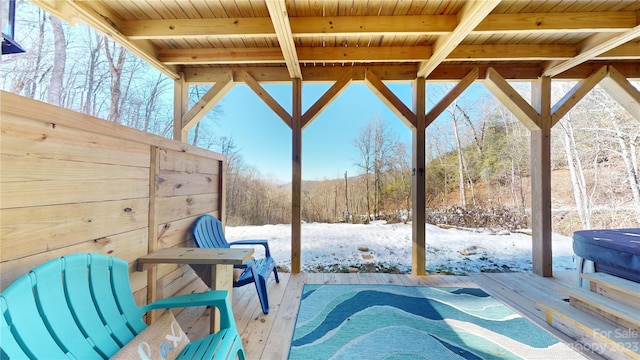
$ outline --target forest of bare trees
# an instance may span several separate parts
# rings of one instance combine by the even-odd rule
[[[24,1],[18,1],[20,40],[28,53],[1,57],[0,61],[1,85],[4,90],[64,107],[166,137],[171,137],[173,124],[172,81],[111,41],[81,25],[72,28]],[[438,222],[447,222],[447,214],[480,214],[485,220],[497,213],[518,217],[517,226],[526,226],[530,204],[529,177],[529,131],[493,97],[475,95],[471,100],[463,97],[451,105],[443,115],[427,129],[426,179],[427,205]],[[638,155],[640,144],[640,119],[635,119],[601,89],[596,87],[552,129],[552,198],[554,231],[567,234],[579,228],[640,227],[640,175]],[[353,145],[359,155],[356,165],[358,173],[345,173],[344,178],[302,182],[302,219],[308,222],[368,221],[383,218],[389,221],[411,221],[411,170],[410,145],[401,142],[388,125],[389,120],[375,116],[353,137]],[[225,109],[216,106],[208,115],[209,120],[198,125],[190,133],[190,142],[227,155],[227,218],[230,225],[290,223],[291,185],[263,178],[255,167],[247,163],[232,138],[216,137],[216,120]],[[553,82],[554,102],[566,94],[573,84],[562,82]],[[206,91],[205,87],[190,87],[193,103]],[[466,225],[498,226],[505,215],[499,216],[495,223]],[[435,92],[445,92],[448,85],[443,85]],[[528,88],[518,88],[525,97]]]

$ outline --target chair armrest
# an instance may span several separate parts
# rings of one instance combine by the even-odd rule
[[[141,308],[145,313],[151,310],[189,307],[198,306],[215,306],[220,312],[220,328],[228,328],[232,325],[235,326],[231,305],[229,300],[228,291],[224,290],[212,290],[206,292],[181,295],[162,299],[141,307]]]
[[[241,240],[230,242],[229,241],[230,246],[237,245],[260,245],[264,247],[265,249],[265,256],[267,257],[271,257],[268,242],[268,240],[264,239],[257,239],[255,240]]]

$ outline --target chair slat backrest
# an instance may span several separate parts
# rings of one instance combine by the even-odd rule
[[[36,281],[34,285],[36,301],[41,310],[41,316],[46,323],[50,331],[57,339],[61,347],[72,353],[77,357],[82,358],[101,358],[101,356],[92,346],[89,342],[85,340],[85,336],[77,326],[73,326],[75,322],[73,315],[68,306],[66,296],[64,292],[64,284],[62,280],[63,268],[63,261],[50,261],[33,269],[31,273],[35,275]]]
[[[5,349],[5,337],[9,335],[3,332],[2,346],[3,352],[8,351],[13,351],[11,344],[19,344],[28,357],[41,359],[50,358],[57,358],[62,359],[67,358],[66,353],[58,344],[51,334],[47,327],[40,316],[33,289],[32,283],[37,280],[31,274],[27,274],[19,278],[3,291],[2,295],[3,317],[15,340],[10,342],[9,348]]]
[[[122,347],[126,344],[137,334],[128,327],[116,301],[117,299],[113,292],[112,283],[111,258],[105,257],[92,257],[89,267],[89,284],[94,302],[100,316],[109,327],[111,334]],[[126,278],[126,284],[130,280]]]
[[[67,295],[69,307],[82,331],[94,342],[97,349],[104,355],[109,356],[118,351],[122,345],[117,342],[111,335],[110,329],[106,327],[100,317],[91,293],[88,264],[87,258],[74,256],[65,257],[64,284]],[[101,285],[105,286],[109,283]]]
[[[210,215],[204,215],[199,217],[195,223],[193,233],[197,246],[203,248],[229,248],[230,246],[225,237],[220,220]]]
[[[100,254],[74,254],[50,261],[35,268],[28,274],[22,276],[4,290],[1,295],[2,309],[2,358],[57,358],[100,359],[109,358],[147,326],[142,319],[144,310],[136,305],[130,288],[128,266],[125,261]]]

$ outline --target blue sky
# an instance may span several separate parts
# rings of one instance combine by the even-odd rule
[[[401,142],[411,144],[411,132],[363,83],[353,83],[303,130],[302,149],[302,177],[306,180],[316,180],[341,178],[346,170],[350,176],[358,174],[358,168],[354,164],[359,160],[359,151],[352,143],[363,127],[375,116],[383,117]],[[237,85],[220,101],[224,112],[211,127],[217,136],[230,136],[239,149],[245,163],[258,169],[262,177],[286,181],[291,180],[291,129],[274,113],[268,108],[247,85]],[[265,89],[291,114],[291,85],[264,85]],[[303,89],[303,111],[305,111],[329,88],[331,84],[304,84]],[[411,88],[409,83],[388,85],[407,105],[411,107]]]

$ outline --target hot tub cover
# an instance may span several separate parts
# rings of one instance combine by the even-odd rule
[[[618,229],[584,230],[574,232],[573,239],[573,249],[575,254],[583,258],[594,262],[596,270],[638,282],[640,282],[640,228],[630,228],[628,229]]]

